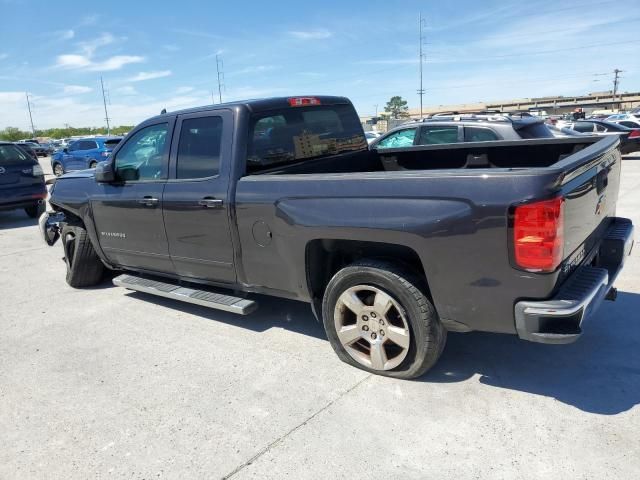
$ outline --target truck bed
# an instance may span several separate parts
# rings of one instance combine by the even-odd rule
[[[596,143],[599,149],[608,149],[617,139],[609,137],[604,140],[597,137],[575,137],[571,138],[537,139],[514,141],[480,142],[406,147],[365,151],[306,161],[284,167],[262,171],[259,175],[329,173],[345,173],[391,171],[440,170],[455,169],[516,169],[550,167]]]

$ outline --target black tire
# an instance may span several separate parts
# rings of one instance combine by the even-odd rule
[[[446,331],[439,319],[435,309],[425,293],[426,281],[397,265],[379,260],[363,260],[350,265],[337,272],[330,281],[325,291],[322,310],[324,327],[331,345],[338,356],[343,362],[372,373],[402,379],[412,379],[422,375],[435,365],[443,350],[446,342]],[[393,297],[403,310],[411,333],[408,352],[402,362],[395,368],[387,370],[378,370],[372,369],[358,362],[345,350],[338,337],[334,320],[334,311],[339,297],[346,290],[357,285],[367,285],[375,287]]]
[[[62,164],[56,162],[53,166],[53,172],[56,177],[62,176],[60,175],[64,174],[64,168],[62,165]]]
[[[78,288],[93,286],[101,282],[104,271],[104,266],[97,255],[84,228],[79,226],[65,225],[62,230],[61,235],[65,256],[65,261],[67,266],[66,281],[71,287]]]
[[[91,169],[95,169],[97,166],[98,162],[96,161],[91,161],[89,165],[90,170]]]
[[[39,218],[45,210],[45,204],[43,203],[38,203],[24,208],[26,214],[31,218]]]

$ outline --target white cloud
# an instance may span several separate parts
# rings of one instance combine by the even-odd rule
[[[317,40],[330,38],[334,34],[326,29],[315,29],[317,30],[299,31],[289,31],[288,34],[293,37],[302,40]]]
[[[60,40],[69,40],[74,38],[75,34],[74,30],[70,29],[66,30],[61,30],[54,32],[54,35]]]
[[[57,67],[69,69],[81,69],[89,71],[110,71],[117,70],[128,64],[136,63],[140,63],[144,61],[144,57],[127,55],[119,55],[108,58],[100,62],[95,62],[86,56],[75,54],[58,55],[56,62]]]
[[[66,54],[64,55],[59,55],[56,60],[56,66],[64,68],[80,68],[89,66],[92,62],[86,57],[82,55],[72,54]]]
[[[144,62],[145,58],[141,56],[121,55],[117,55],[109,58],[102,62],[94,63],[88,70],[95,71],[106,71],[117,70],[128,64]]]
[[[125,96],[129,96],[138,95],[139,92],[132,86],[128,85],[117,88],[115,91],[119,94]]]
[[[165,70],[161,71],[141,72],[136,75],[128,79],[127,81],[136,82],[154,79],[166,77],[172,74],[171,70]]]
[[[94,55],[96,50],[101,47],[114,43],[116,39],[112,34],[108,33],[104,33],[96,38],[91,40],[78,43],[78,45],[85,55],[90,57]]]
[[[63,89],[63,93],[67,95],[71,95],[82,94],[87,93],[92,91],[92,88],[86,86],[74,85],[66,85]]]

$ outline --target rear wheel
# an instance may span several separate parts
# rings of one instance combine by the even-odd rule
[[[98,162],[96,161],[91,161],[89,165],[89,168],[94,169],[97,167]]]
[[[55,163],[53,167],[53,170],[54,174],[58,177],[62,175],[63,175],[64,171],[63,167],[61,164],[57,163]]]
[[[395,265],[379,261],[362,261],[340,270],[330,281],[325,292],[323,303],[323,321],[327,335],[334,349],[341,360],[351,365],[376,374],[407,379],[418,377],[434,366],[444,347],[446,340],[446,330],[442,325],[433,306],[424,292],[421,279]]]
[[[29,206],[24,209],[27,215],[31,218],[38,218],[45,211],[45,207],[44,203],[40,203]]]
[[[97,255],[84,228],[79,226],[65,225],[62,230],[61,235],[65,256],[65,260],[67,267],[66,280],[69,285],[75,288],[81,288],[96,285],[102,281],[104,270],[104,266]]]

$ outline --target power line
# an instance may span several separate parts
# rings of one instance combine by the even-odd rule
[[[32,115],[31,107],[30,102],[29,95],[26,91],[25,93],[26,99],[27,100],[27,104],[29,115],[31,127],[34,138],[35,137],[36,133],[34,126]]]
[[[104,85],[102,75],[100,78],[103,100],[105,115],[105,119],[107,127],[107,135],[110,135],[110,128],[108,112],[107,107],[107,103],[105,93]]]

